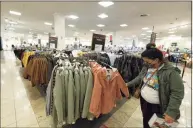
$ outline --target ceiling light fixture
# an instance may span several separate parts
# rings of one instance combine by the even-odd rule
[[[95,30],[89,30],[92,32],[97,31]]]
[[[102,19],[103,19],[108,17],[109,16],[104,13],[101,14],[97,16]]]
[[[189,26],[187,25],[184,25],[180,26],[180,28],[185,28]]]
[[[169,31],[173,31],[178,29],[176,27],[174,28],[170,28]]]
[[[67,17],[74,20],[80,18],[78,16],[74,15],[70,15]]]
[[[171,32],[167,32],[171,34],[176,33],[173,31],[169,31]]]
[[[14,25],[19,24],[17,22],[9,21],[10,24],[16,24]]]
[[[122,24],[119,26],[123,27],[127,27],[129,25],[125,24]]]
[[[144,28],[141,29],[143,30],[148,30],[149,28],[148,27],[144,27]]]
[[[99,27],[104,27],[106,25],[100,24],[96,25]]]
[[[13,28],[9,28],[9,30],[16,30]]]
[[[98,2],[98,4],[104,7],[108,7],[114,4],[113,2],[109,1],[100,1],[102,2]]]
[[[141,34],[143,36],[147,34]]]
[[[46,25],[52,26],[52,23],[46,22],[43,23]]]
[[[71,25],[67,25],[70,27],[75,27],[75,25],[69,24]]]
[[[149,30],[146,32],[151,33],[152,33],[152,30]]]
[[[43,33],[47,35],[48,33],[49,32],[45,32]]]
[[[6,18],[5,17],[5,22],[9,22],[10,21]]]
[[[21,13],[19,12],[13,11],[9,11],[9,13],[14,15],[21,16]]]

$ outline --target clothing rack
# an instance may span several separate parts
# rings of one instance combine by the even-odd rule
[[[65,125],[66,126],[75,124],[75,122],[81,118],[85,120],[86,117],[89,120],[94,120],[94,117],[97,118],[102,114],[108,114],[113,110],[115,101],[107,99],[106,103],[102,104],[102,108],[98,110],[96,106],[101,106],[97,103],[101,100],[105,100],[106,99],[100,96],[104,96],[108,93],[102,95],[98,94],[98,86],[100,86],[99,82],[106,84],[101,81],[101,76],[105,76],[107,68],[102,68],[98,63],[94,62],[89,62],[89,66],[85,67],[78,65],[78,68],[73,67],[72,64],[69,66],[62,66],[56,65],[53,70],[51,78],[47,88],[46,109],[47,115],[51,115],[53,119],[51,123],[53,127]],[[121,97],[121,94],[120,89],[124,93],[127,98],[128,96],[128,90],[126,85],[118,71],[112,71],[112,79],[117,80],[116,85],[111,84],[103,85],[108,87],[104,88],[102,87],[99,89],[105,89],[101,92],[106,91],[110,90],[106,88],[113,88],[112,90],[119,92]],[[110,108],[103,105],[107,104],[111,106]],[[112,93],[110,98],[113,98],[114,96]],[[107,77],[102,78],[106,81]],[[108,103],[109,101],[113,101],[113,103]],[[116,97],[115,99],[119,99],[120,97]],[[63,110],[60,108],[66,108]],[[77,91],[72,91],[75,89]],[[96,72],[94,71],[99,70]]]
[[[43,89],[47,89],[46,96],[46,103],[48,103],[47,101],[48,91],[49,85],[53,84],[53,80],[54,81],[58,83],[58,78],[54,77],[54,73],[55,75],[64,69],[70,71],[72,71],[74,77],[74,75],[76,66],[73,66],[73,63],[81,62],[84,65],[78,65],[78,69],[82,66],[92,73],[92,79],[96,78],[96,81],[93,81],[93,86],[92,91],[87,90],[85,94],[91,93],[90,102],[96,100],[96,98],[92,99],[92,95],[93,90],[94,92],[95,82],[100,81],[98,78],[97,74],[95,74],[93,64],[94,62],[97,65],[102,67],[101,65],[96,62],[100,60],[101,56],[96,56],[99,57],[95,60],[90,59],[88,56],[74,57],[70,56],[63,56],[55,57],[51,55],[53,55],[53,51],[44,51],[44,50],[39,52],[35,52],[35,54],[28,57],[28,61],[27,66],[24,70],[24,75],[26,72],[26,68],[27,68],[34,70],[31,68],[29,68],[31,63],[37,58],[41,58],[41,57],[47,60],[48,59],[47,55],[50,56],[50,60],[52,60],[53,64],[51,75],[46,75],[50,76],[49,81],[49,83],[44,84],[40,83],[36,84],[37,88],[43,87],[47,87]],[[60,126],[64,125],[63,127],[80,128],[85,128],[84,126],[89,124],[89,126],[93,128],[95,127],[97,128],[101,126],[103,122],[109,118],[113,113],[125,103],[126,99],[120,101],[116,108],[115,110],[113,105],[112,107],[109,111],[103,112],[98,116],[98,114],[97,114],[97,118],[93,118],[93,121],[90,121],[91,118],[86,119],[84,118],[78,118],[77,117],[76,122],[77,123],[73,122],[70,124],[66,125],[64,124],[63,120],[61,123],[61,121],[53,123],[52,124],[53,127]],[[113,70],[112,74],[116,73],[115,78],[119,81],[117,86],[121,84],[123,85],[126,91],[127,89],[125,82],[122,79],[121,75],[120,75],[117,70],[115,73]],[[58,65],[57,62],[58,60],[67,61],[67,60],[72,64],[70,65]],[[101,61],[102,65],[106,67],[110,67],[110,65],[105,61]],[[56,110],[54,107],[54,113],[49,113],[52,114],[56,114],[58,109],[58,106]],[[57,119],[59,118],[54,115],[52,115],[53,119]],[[90,113],[85,115],[93,115],[89,111],[89,108],[86,110]],[[81,80],[86,78],[85,74],[81,79],[79,80]],[[83,102],[89,101],[89,99],[84,99]],[[58,54],[63,53],[62,51],[58,51],[57,50]],[[124,91],[126,95],[127,98],[129,94]],[[61,93],[55,93],[58,97]],[[29,73],[27,69],[27,75],[30,75],[30,71]],[[32,76],[28,76],[30,81]],[[104,71],[100,71],[101,73],[105,73]],[[75,81],[71,80],[75,85]],[[106,70],[105,68],[99,68],[101,69]],[[84,68],[84,73],[87,72]],[[118,97],[114,99],[118,99],[121,97]],[[91,103],[87,105],[90,106]],[[102,116],[100,116],[104,114],[106,115]],[[30,51],[26,51],[24,52],[28,52]],[[35,64],[37,65],[35,67],[39,64]],[[112,87],[112,86],[113,85],[109,86]],[[40,69],[42,68],[37,68]],[[77,82],[80,83],[82,82]],[[72,97],[74,96],[69,96]],[[64,103],[66,102],[61,102]]]
[[[120,73],[122,77],[126,83],[132,80],[137,77],[141,70],[142,70],[143,64],[143,60],[138,56],[132,55],[131,53],[127,53],[123,55],[122,56],[115,59],[114,65],[113,67],[117,68]],[[130,93],[130,94],[134,95],[135,89],[136,91],[137,85],[136,87],[130,88],[129,87]]]

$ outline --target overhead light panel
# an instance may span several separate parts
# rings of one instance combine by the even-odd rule
[[[19,23],[13,21],[9,21],[10,24],[15,24],[15,25]]]
[[[151,33],[152,33],[152,30],[149,30],[146,32]]]
[[[144,28],[141,29],[143,30],[148,30],[149,28],[148,27],[144,27]]]
[[[109,1],[102,1],[98,3],[100,5],[104,7],[108,7],[114,4],[113,2]]]
[[[103,13],[97,16],[102,19],[109,17],[107,16],[109,15],[107,15]]]
[[[9,28],[9,30],[16,30],[13,28]]]
[[[99,27],[104,27],[106,25],[100,24],[96,25]]]
[[[145,36],[147,34],[142,34],[140,35]]]
[[[178,29],[176,27],[174,28],[170,28],[169,31],[173,31]]]
[[[180,28],[185,28],[189,26],[187,25],[184,25],[180,26]]]
[[[74,20],[80,18],[78,16],[74,15],[70,15],[67,17]]]
[[[122,24],[119,26],[123,27],[127,27],[129,25],[125,24]]]
[[[9,22],[10,21],[6,18],[5,17],[5,22]]]
[[[95,30],[89,30],[92,32],[97,31]]]
[[[52,23],[46,22],[44,22],[45,25],[52,26]]]
[[[169,31],[171,32],[167,32],[170,34],[176,33],[173,31]]]
[[[9,11],[9,13],[14,15],[21,16],[21,13],[19,12],[13,11]]]
[[[67,25],[70,27],[75,27],[75,25],[69,24],[71,25]]]

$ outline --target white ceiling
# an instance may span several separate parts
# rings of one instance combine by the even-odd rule
[[[174,27],[184,24],[191,24],[191,2],[115,2],[115,4],[107,8],[102,7],[96,2],[1,2],[1,19],[2,31],[5,32],[5,25],[6,27],[5,18],[10,19],[19,23],[19,24],[14,26],[15,30],[13,31],[20,33],[29,33],[30,29],[34,32],[41,34],[48,32],[55,33],[51,26],[44,25],[44,22],[49,22],[54,23],[53,13],[60,13],[66,15],[74,14],[80,17],[76,20],[66,20],[66,36],[73,36],[75,31],[79,32],[81,36],[85,35],[85,34],[89,35],[92,33],[88,30],[94,29],[100,32],[100,28],[95,25],[100,24],[105,24],[106,26],[102,29],[106,32],[117,32],[118,35],[125,36],[139,35],[144,32],[142,30],[143,27],[150,27],[155,26],[154,31],[158,33],[160,37],[167,36],[168,34],[168,29]],[[187,36],[191,36],[191,30],[190,25],[186,28],[177,30],[176,35]],[[10,10],[21,12],[23,14],[20,16],[16,16],[9,14]],[[98,15],[105,12],[109,18],[103,19],[98,18]],[[75,24],[77,28],[69,28],[67,25],[70,24]],[[141,14],[150,14],[150,17],[140,17]],[[129,26],[125,28],[120,27],[120,24],[126,24]]]

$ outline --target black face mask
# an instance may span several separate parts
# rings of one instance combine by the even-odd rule
[[[154,65],[150,63],[144,62],[144,66],[146,66],[148,68],[154,68]]]

